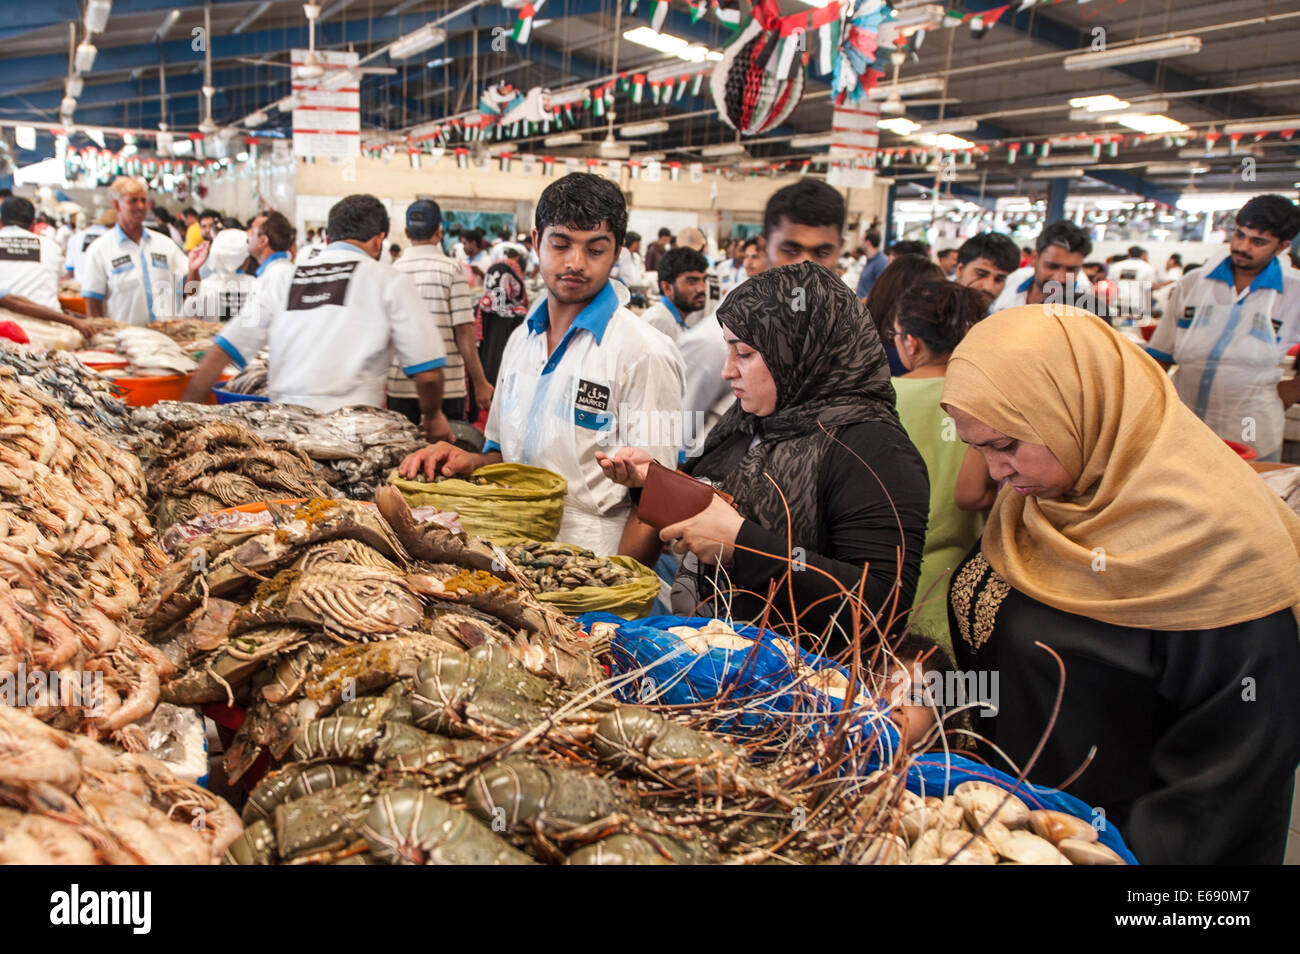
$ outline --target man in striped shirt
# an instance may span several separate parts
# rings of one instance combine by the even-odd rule
[[[440,208],[435,201],[420,199],[409,206],[406,215],[406,234],[411,246],[392,266],[413,279],[441,335],[447,356],[444,372],[443,410],[447,419],[473,422],[479,411],[489,408],[493,390],[482,369],[475,339],[472,305],[463,267],[442,252],[442,230]],[[395,365],[388,376],[387,408],[403,413],[419,425],[420,408],[413,382]],[[466,376],[473,387],[473,401],[467,401]]]

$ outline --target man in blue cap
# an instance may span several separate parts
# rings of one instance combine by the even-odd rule
[[[447,419],[474,422],[480,411],[490,407],[493,388],[484,373],[479,357],[474,326],[474,310],[463,267],[443,252],[441,212],[437,202],[420,198],[409,206],[406,213],[406,234],[411,247],[392,265],[413,280],[441,337],[447,357],[444,373],[443,411]],[[387,406],[419,422],[420,409],[414,383],[395,365],[389,375]],[[467,395],[467,379],[473,390]]]

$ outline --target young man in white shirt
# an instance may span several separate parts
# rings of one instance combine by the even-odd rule
[[[1237,214],[1228,255],[1184,275],[1170,293],[1167,308],[1145,350],[1165,367],[1179,366],[1173,381],[1182,400],[1222,438],[1254,447],[1262,461],[1279,461],[1282,448],[1286,409],[1300,399],[1300,376],[1282,382],[1278,363],[1300,340],[1300,274],[1283,266],[1279,258],[1300,231],[1300,208],[1281,195],[1265,195],[1249,200]]]
[[[506,343],[487,427],[484,453],[472,454],[443,442],[410,455],[400,467],[406,477],[467,474],[486,464],[504,461],[544,467],[565,477],[568,487],[559,539],[603,554],[625,553],[653,566],[663,548],[655,530],[639,522],[626,489],[605,478],[595,455],[641,440],[655,459],[668,468],[676,468],[684,371],[671,342],[626,308],[627,290],[609,278],[626,233],[627,209],[621,190],[606,178],[575,172],[547,186],[536,205],[534,239],[547,292]]]
[[[721,293],[723,297],[732,289],[744,281],[746,277],[743,260],[744,244],[740,239],[732,239],[727,245],[727,256],[715,268]]]
[[[155,320],[178,316],[184,295],[197,291],[198,266],[206,252],[200,252],[192,269],[186,256],[170,238],[143,228],[148,208],[147,193],[141,181],[119,176],[109,187],[119,222],[114,228],[97,239],[84,254],[79,273],[89,318],[106,317],[131,325],[146,325]]]
[[[642,294],[645,283],[645,268],[640,252],[641,236],[634,232],[628,232],[612,276],[620,281],[635,295]]]
[[[981,295],[986,311],[1003,292],[1008,276],[1016,270],[1020,257],[1020,250],[1009,237],[997,232],[985,232],[972,237],[962,244],[957,251],[957,267],[954,280],[959,284],[972,289]]]
[[[641,319],[676,342],[685,330],[698,321],[688,321],[688,317],[704,308],[707,296],[706,275],[708,264],[703,254],[689,247],[675,247],[663,255],[657,273],[660,297],[641,315]]]
[[[410,247],[394,266],[412,279],[421,295],[433,327],[438,331],[448,359],[444,370],[443,411],[448,419],[473,423],[479,410],[490,407],[493,388],[487,380],[480,362],[475,336],[473,304],[462,267],[442,252],[442,223],[440,207],[433,200],[421,199],[409,205],[406,214],[406,234]],[[387,406],[419,422],[420,411],[415,385],[403,374],[400,367],[395,366],[389,374]],[[473,402],[467,400],[466,377],[473,386]]]
[[[268,392],[273,403],[295,403],[325,412],[353,405],[384,406],[385,384],[395,351],[405,374],[416,381],[426,434],[432,441],[450,436],[450,428],[441,408],[445,351],[413,282],[395,268],[378,261],[389,227],[388,212],[375,196],[355,195],[344,198],[329,211],[329,234],[333,240],[311,264],[271,269],[260,277],[241,314],[229,322],[199,366],[185,394],[185,400],[202,401],[228,360],[241,367],[264,347],[268,349]]]
[[[1004,289],[989,309],[990,314],[1020,305],[1050,303],[1069,304],[1092,309],[1091,295],[1084,294],[1090,287],[1080,271],[1083,261],[1092,249],[1091,241],[1083,230],[1067,220],[1060,220],[1045,226],[1036,241],[1036,254],[1032,264],[1008,276]]]

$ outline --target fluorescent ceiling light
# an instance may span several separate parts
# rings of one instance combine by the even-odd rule
[[[817,148],[823,146],[828,146],[832,144],[834,137],[832,133],[801,135],[792,137],[790,141],[790,147],[797,149]]]
[[[623,33],[623,39],[642,46],[692,62],[717,61],[722,59],[722,54],[668,33],[659,33],[647,26],[641,26]]]
[[[1118,123],[1141,133],[1150,135],[1180,132],[1188,130],[1188,126],[1164,115],[1133,114],[1135,115],[1122,115],[1116,118]]]
[[[1108,109],[1072,109],[1069,114],[1070,121],[1119,122],[1123,116],[1140,115],[1148,115],[1162,113],[1169,109],[1169,102],[1165,100],[1153,100],[1144,102],[1130,103],[1121,102],[1119,106]]]
[[[1076,155],[1052,156],[1044,157],[1036,159],[1036,164],[1041,167],[1070,166],[1081,164],[1092,164],[1097,162],[1098,160],[1089,156]]]
[[[626,138],[647,135],[652,135],[669,131],[671,127],[669,123],[659,120],[625,125],[619,129],[619,135]]]
[[[447,36],[446,31],[439,28],[433,24],[429,23],[401,37],[392,43],[388,50],[389,56],[395,59],[406,59],[444,42]]]
[[[302,103],[301,98],[295,94],[291,94],[274,104],[276,108],[282,112],[289,112],[299,107]]]
[[[879,127],[903,136],[909,135],[920,128],[920,124],[904,117],[896,117],[878,122]]]
[[[1209,166],[1183,163],[1167,163],[1150,163],[1145,166],[1145,172],[1150,175],[1173,174],[1188,174],[1193,175],[1207,173],[1211,170]]]
[[[1085,169],[1079,167],[1075,168],[1045,169],[1032,171],[1030,177],[1036,179],[1082,178],[1086,173]]]
[[[1235,158],[1246,156],[1262,157],[1262,150],[1254,146],[1239,146],[1234,153],[1227,147],[1191,147],[1180,149],[1178,153],[1179,158],[1188,159]]]
[[[243,124],[250,127],[257,127],[266,123],[269,117],[264,111],[258,110],[245,117]]]
[[[1064,61],[1064,69],[1071,71],[1105,68],[1178,56],[1195,54],[1200,51],[1202,43],[1199,37],[1190,36],[1137,44],[1100,51],[1090,51],[1067,56]]]
[[[1300,117],[1293,116],[1267,120],[1224,124],[1223,132],[1229,135],[1300,129]]]
[[[921,134],[929,134],[938,135],[946,133],[957,133],[975,131],[978,127],[978,122],[974,119],[954,119],[925,123],[921,124],[916,131]]]
[[[745,153],[745,147],[742,143],[734,142],[706,146],[700,149],[700,154],[702,157],[711,158],[738,155]]]
[[[454,57],[443,57],[432,60],[426,62],[426,68],[432,69],[444,66],[454,62]]]
[[[1080,109],[1090,112],[1110,112],[1127,107],[1130,103],[1108,94],[1088,96],[1071,98],[1069,102],[1069,106],[1076,109]]]
[[[952,150],[961,150],[974,148],[974,143],[970,141],[947,133],[936,135],[928,133],[918,133],[915,138],[922,144],[928,147]]]
[[[180,16],[180,9],[172,9],[164,18],[154,35],[155,42],[159,42],[166,38],[166,37]]]
[[[584,142],[582,135],[576,132],[571,132],[545,137],[543,141],[544,145],[548,147],[552,147],[574,145]]]
[[[891,19],[884,21],[900,31],[916,28],[928,28],[940,26],[945,16],[945,7],[940,4],[927,3],[900,11],[896,11],[896,15]]]
[[[888,84],[881,84],[874,87],[867,93],[867,99],[874,101],[887,99],[894,96],[903,97],[914,95],[920,95],[942,91],[944,84],[941,78],[925,78]]]

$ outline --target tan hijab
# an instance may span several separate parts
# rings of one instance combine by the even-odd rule
[[[982,551],[992,568],[1018,591],[1059,610],[1116,625],[1157,630],[1204,630],[1249,621],[1300,603],[1300,520],[1233,451],[1182,403],[1166,373],[1138,347],[1088,313],[1071,307],[1034,305],[1005,310],[975,325],[951,356],[942,396],[944,407],[956,407],[1012,438],[1047,446],[1076,481],[1068,495],[1050,500],[1019,496],[1007,487],[997,498],[982,538]]]

